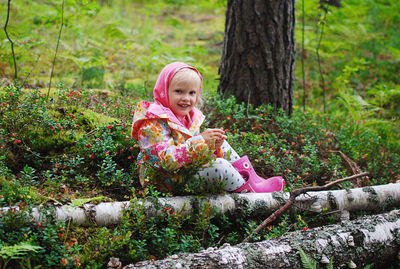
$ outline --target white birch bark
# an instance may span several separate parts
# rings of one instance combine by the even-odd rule
[[[320,212],[325,208],[326,212],[336,211],[344,213],[364,210],[378,212],[383,212],[396,206],[400,206],[400,183],[391,184],[352,189],[328,191],[311,192],[298,196],[291,210],[300,211],[306,210],[316,212]],[[241,216],[243,210],[248,210],[251,216],[265,218],[285,204],[289,197],[289,193],[281,192],[265,193],[232,194],[204,197],[186,196],[166,198],[159,198],[158,202],[161,209],[165,207],[170,207],[176,212],[180,212],[184,215],[190,214],[198,209],[202,203],[209,203],[217,209],[220,214],[231,214]],[[101,226],[112,224],[119,222],[124,209],[129,209],[130,201],[124,202],[106,202],[95,205],[93,204],[86,204],[82,207],[78,207],[69,205],[59,206],[55,208],[56,219],[66,221],[71,221],[78,224],[83,225],[93,222]],[[149,201],[145,201],[143,206],[142,201],[137,202],[142,205],[149,215],[154,215],[160,212],[155,209],[154,204]],[[38,207],[33,210],[33,215],[36,220],[43,220],[43,216],[40,212]],[[0,212],[9,210],[9,208],[0,208]],[[15,210],[19,210],[17,206]]]
[[[384,214],[366,217],[352,221],[346,221],[339,225],[332,225],[311,229],[307,231],[299,231],[287,233],[280,237],[260,242],[239,244],[235,246],[225,245],[218,249],[210,249],[200,253],[184,253],[172,256],[166,259],[157,261],[147,261],[126,265],[123,269],[147,268],[222,268],[303,268],[298,247],[307,253],[307,256],[317,261],[320,267],[327,264],[333,259],[333,268],[362,268],[373,263],[376,269],[398,264],[398,255],[400,248],[400,210],[394,210]]]

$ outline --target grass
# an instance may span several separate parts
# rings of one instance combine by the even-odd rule
[[[215,85],[220,51],[220,45],[223,40],[224,18],[224,5],[205,1],[199,5],[186,1],[188,5],[171,4],[160,1],[135,2],[128,5],[121,0],[110,7],[106,6],[101,7],[96,1],[81,4],[70,1],[65,4],[64,21],[65,27],[62,32],[61,44],[55,70],[55,83],[63,82],[69,87],[95,87],[116,89],[121,83],[137,86],[152,85],[164,63],[178,60],[196,64],[205,75],[205,85]],[[48,71],[52,62],[61,19],[61,1],[50,3],[29,1],[29,8],[25,8],[17,2],[12,5],[9,32],[17,44],[17,53],[21,78],[33,69],[28,85],[45,87],[48,83]],[[1,56],[4,63],[11,64],[7,43],[3,43]],[[12,75],[11,65],[4,65],[2,73]],[[1,12],[6,15],[6,6],[2,6]],[[1,39],[5,39],[5,33],[0,32]],[[34,69],[35,60],[40,56],[39,60]],[[19,40],[20,35],[24,37],[23,41]]]

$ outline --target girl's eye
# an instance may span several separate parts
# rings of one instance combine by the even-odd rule
[[[191,95],[195,95],[197,93],[195,91],[191,91],[190,93]]]
[[[176,91],[175,89],[175,92],[180,93],[182,93],[182,90],[177,89]]]

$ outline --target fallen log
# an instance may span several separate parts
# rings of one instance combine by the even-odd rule
[[[332,268],[363,268],[368,265],[374,264],[374,268],[381,268],[398,262],[398,255],[400,248],[400,210],[394,210],[388,213],[361,218],[353,221],[344,221],[341,225],[335,224],[302,231],[291,232],[277,238],[255,243],[242,243],[235,246],[225,245],[218,249],[209,249],[200,253],[185,253],[174,255],[163,260],[155,261],[147,261],[127,265],[122,269],[147,268],[266,268],[303,268],[299,249],[305,252],[307,257],[312,259],[319,265],[326,265],[333,262]]]
[[[377,212],[384,212],[396,206],[400,206],[400,183],[399,183],[360,188],[328,191],[308,192],[297,197],[294,204],[290,210],[298,212],[305,211],[310,211],[318,213],[323,211],[328,212],[354,212],[362,210]],[[186,196],[163,198],[158,198],[159,209],[155,208],[153,202],[149,200],[143,202],[139,199],[138,203],[143,206],[148,215],[157,215],[165,207],[171,207],[173,211],[186,215],[190,214],[200,208],[201,204],[207,203],[216,208],[220,214],[229,214],[240,216],[245,209],[250,213],[250,217],[265,218],[278,209],[288,201],[289,197],[289,193],[283,192],[277,192],[273,193],[262,193],[232,194],[204,197]],[[95,223],[100,226],[104,226],[117,223],[120,221],[123,209],[129,209],[130,204],[129,200],[124,202],[106,202],[98,204],[85,204],[81,207],[69,205],[55,206],[56,220],[71,221],[80,225],[86,225],[89,223]],[[40,212],[40,208],[34,208],[32,214],[36,220],[43,220],[43,214]],[[9,210],[10,207],[0,208],[0,214]],[[14,210],[19,210],[19,207],[13,207]]]

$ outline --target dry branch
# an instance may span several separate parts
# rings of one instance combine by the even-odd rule
[[[362,173],[362,171],[358,166],[357,164],[341,151],[337,150],[330,150],[327,152],[334,153],[339,153],[341,157],[345,160],[351,170],[353,174],[357,174]],[[356,184],[357,187],[361,187],[363,186],[370,185],[371,183],[368,176],[366,176],[362,178],[358,178]]]
[[[267,225],[281,216],[294,202],[297,196],[304,194],[310,191],[319,191],[328,189],[333,186],[343,182],[347,181],[364,176],[368,175],[368,172],[364,172],[366,173],[363,173],[344,178],[329,183],[323,186],[314,186],[297,189],[290,192],[290,196],[288,201],[287,201],[285,205],[284,205],[273,213],[266,219],[253,231],[242,241],[244,242],[248,242],[253,235],[257,233]]]

